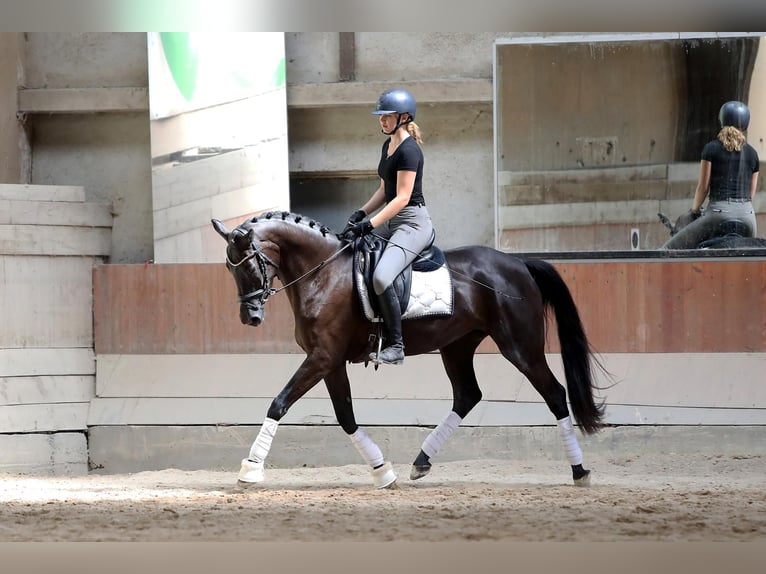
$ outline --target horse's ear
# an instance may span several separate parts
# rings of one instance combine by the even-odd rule
[[[250,228],[245,231],[241,226],[229,233],[229,241],[241,249],[249,249],[254,241],[255,235],[254,229]]]
[[[229,238],[229,232],[221,221],[216,219],[212,219],[211,222],[216,232],[228,242]]]

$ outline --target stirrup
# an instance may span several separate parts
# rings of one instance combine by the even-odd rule
[[[382,348],[383,337],[379,330],[377,337],[377,350],[370,353],[368,358],[373,364],[375,370],[377,371],[381,363],[379,358]]]

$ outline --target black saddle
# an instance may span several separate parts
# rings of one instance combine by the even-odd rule
[[[734,248],[742,246],[752,246],[753,242],[753,238],[750,232],[750,228],[743,222],[738,220],[730,220],[719,223],[716,229],[715,237],[701,242],[696,247],[700,249],[721,248]]]
[[[353,261],[355,267],[354,280],[357,284],[359,274],[363,279],[364,285],[356,285],[357,291],[361,293],[369,293],[368,298],[376,315],[379,315],[377,297],[373,296],[374,292],[372,284],[372,279],[375,268],[387,244],[385,240],[378,237],[373,234],[369,234],[355,240]],[[426,272],[437,270],[444,264],[446,260],[441,249],[434,245],[435,233],[433,231],[428,245],[418,255],[413,262],[399,274],[393,282],[393,286],[399,300],[402,313],[406,310],[409,302],[413,271]]]

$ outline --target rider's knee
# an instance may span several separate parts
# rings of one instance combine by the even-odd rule
[[[374,274],[372,280],[372,285],[376,295],[381,295],[391,284],[387,277],[378,276],[377,274]]]

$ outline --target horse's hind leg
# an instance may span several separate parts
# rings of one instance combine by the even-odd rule
[[[521,371],[539,393],[556,419],[564,451],[572,470],[573,479],[575,486],[590,486],[590,471],[582,467],[583,455],[575,434],[567,404],[566,390],[558,381],[549,368],[542,349],[538,352],[529,354],[526,358],[522,358],[519,350],[525,348],[521,345],[517,345],[510,348],[505,345],[498,344],[501,353]]]
[[[365,461],[370,466],[374,485],[378,488],[396,488],[396,481],[397,477],[390,462],[385,461],[383,453],[376,443],[357,425],[353,410],[351,392],[345,364],[325,376],[325,383],[328,390],[339,425],[347,433],[355,447]]]
[[[418,455],[411,468],[410,479],[415,480],[421,478],[429,473],[431,469],[430,459],[439,451],[462,421],[481,399],[482,395],[477,382],[473,365],[473,358],[476,349],[485,335],[477,333],[467,336],[445,347],[440,350],[443,363],[453,389],[453,407],[444,419],[425,439]]]

